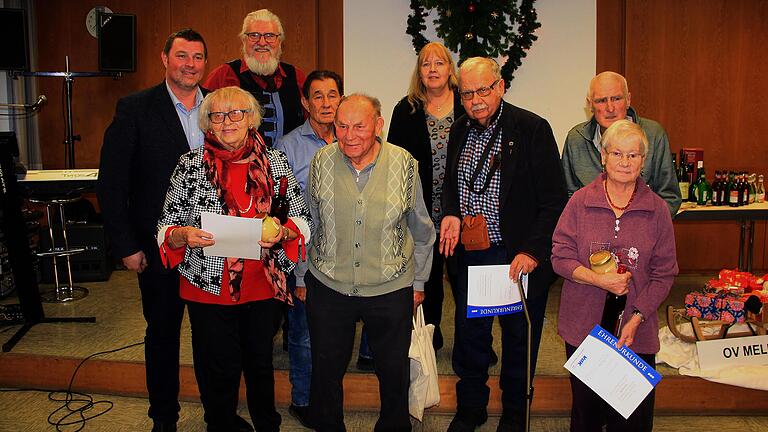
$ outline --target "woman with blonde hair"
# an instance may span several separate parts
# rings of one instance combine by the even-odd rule
[[[419,163],[419,171],[426,205],[431,214],[438,238],[442,211],[441,203],[442,189],[446,160],[447,141],[452,124],[464,113],[460,98],[457,93],[458,84],[455,64],[450,52],[443,44],[432,42],[424,46],[419,53],[412,76],[408,93],[396,106],[393,111],[387,141],[404,148],[410,152]],[[440,349],[444,343],[440,328],[443,298],[443,269],[444,259],[437,249],[440,243],[439,238],[435,242],[431,275],[425,286],[423,307],[426,322],[436,325],[433,343],[436,349]]]
[[[258,132],[262,109],[251,94],[237,87],[225,87],[208,95],[201,105],[199,123],[205,134],[204,146],[181,156],[174,172],[158,226],[157,238],[164,264],[180,272],[180,296],[187,304],[192,332],[194,368],[208,431],[252,431],[251,425],[237,415],[238,397],[241,375],[245,378],[247,403],[252,422],[258,431],[278,431],[282,420],[275,409],[272,352],[272,339],[279,325],[283,302],[291,304],[291,298],[286,288],[286,274],[292,270],[297,260],[298,241],[310,237],[310,216],[297,182],[283,153],[267,147]],[[283,177],[287,180],[288,216],[284,223],[278,226],[274,237],[259,242],[262,252],[260,259],[215,256],[204,252],[204,248],[213,245],[217,240],[212,234],[201,229],[201,214],[205,212],[244,218],[257,218],[269,213]]]

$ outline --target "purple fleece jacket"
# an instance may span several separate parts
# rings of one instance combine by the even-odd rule
[[[657,310],[668,294],[678,270],[672,220],[665,202],[652,191],[641,178],[637,178],[637,192],[630,206],[617,220],[605,196],[603,182],[606,174],[601,174],[590,184],[574,193],[562,214],[553,235],[552,265],[555,271],[565,279],[562,291],[558,319],[558,333],[569,345],[578,346],[601,318],[607,291],[591,285],[577,283],[572,278],[573,272],[579,265],[589,268],[589,257],[591,253],[600,250],[609,250],[617,254],[632,274],[624,316],[627,321],[634,309],[639,310],[647,320],[638,327],[634,342],[630,347],[635,352],[646,354],[656,353],[659,349]]]

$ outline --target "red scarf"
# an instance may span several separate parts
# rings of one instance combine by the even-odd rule
[[[216,189],[217,196],[224,201],[223,214],[240,217],[246,211],[241,211],[233,195],[224,186],[229,183],[229,164],[245,160],[248,164],[248,173],[245,183],[245,192],[252,197],[252,204],[255,209],[256,217],[261,217],[270,212],[274,186],[266,146],[262,138],[255,129],[250,129],[243,145],[232,151],[225,148],[210,131],[206,132],[203,159],[206,176]],[[275,298],[292,305],[291,295],[287,292],[285,275],[277,263],[277,255],[270,249],[262,247],[262,262],[267,278],[271,282]],[[242,258],[226,257],[229,275],[229,292],[233,301],[239,301],[244,262]]]

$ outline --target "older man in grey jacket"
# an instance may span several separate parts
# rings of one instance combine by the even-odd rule
[[[593,115],[589,121],[576,125],[569,131],[564,146],[562,160],[567,188],[569,196],[579,189],[591,183],[602,170],[600,151],[600,142],[603,132],[617,120],[628,119],[640,125],[649,140],[649,149],[641,175],[650,188],[666,202],[672,215],[675,215],[681,204],[681,195],[670,153],[669,140],[664,128],[656,121],[640,117],[630,105],[631,99],[626,79],[618,73],[607,71],[597,75],[591,80],[587,96],[587,103]]]

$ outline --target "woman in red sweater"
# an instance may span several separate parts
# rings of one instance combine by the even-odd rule
[[[191,326],[195,373],[209,431],[253,431],[248,422],[236,415],[241,373],[245,377],[247,400],[252,421],[257,430],[279,430],[281,419],[274,406],[274,384],[272,360],[272,339],[279,325],[283,302],[291,304],[291,298],[286,289],[285,275],[292,270],[297,259],[299,243],[309,239],[310,217],[298,185],[283,153],[267,147],[256,130],[261,122],[261,107],[250,94],[237,87],[227,87],[208,94],[200,108],[200,128],[206,132],[204,145],[182,156],[173,174],[158,228],[158,242],[165,265],[178,268],[181,277],[180,294],[187,304]],[[202,211],[250,219],[268,214],[281,177],[288,178],[289,218],[274,238],[258,242],[262,248],[261,260],[213,256],[204,253],[204,249],[217,241],[212,234],[200,229]]]

